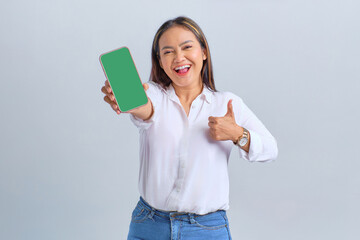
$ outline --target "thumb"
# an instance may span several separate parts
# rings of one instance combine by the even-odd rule
[[[143,87],[145,91],[149,88],[149,85],[146,83],[145,84],[144,82]]]
[[[232,99],[230,99],[227,105],[227,113],[224,115],[227,116],[234,118],[234,115],[232,103]]]

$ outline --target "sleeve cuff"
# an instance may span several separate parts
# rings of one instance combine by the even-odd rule
[[[145,130],[149,128],[155,120],[157,115],[156,106],[157,104],[153,102],[152,101],[153,109],[153,114],[150,119],[146,120],[145,121],[137,117],[132,115],[133,114],[129,114],[131,120],[138,129],[139,127],[139,130]]]
[[[248,153],[239,147],[240,157],[241,157],[251,162],[266,162],[274,160],[277,156],[277,146],[275,141],[275,146],[273,146],[272,141],[268,141],[264,139],[257,133],[251,130],[247,130],[250,132],[250,144],[249,151]],[[272,152],[269,152],[263,147],[267,145],[271,145],[266,149],[273,149]]]

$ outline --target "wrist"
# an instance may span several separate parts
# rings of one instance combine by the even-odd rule
[[[132,115],[138,118],[143,120],[144,121],[149,120],[152,116],[154,111],[153,106],[151,101],[149,100],[147,104],[134,109],[129,111]]]
[[[235,145],[239,140],[243,134],[244,129],[240,126],[237,125],[236,130],[235,128],[234,134],[232,140]]]
[[[242,134],[234,144],[237,145],[242,148],[248,152],[249,145],[250,139],[250,134],[248,130],[244,128],[242,128],[243,132]]]

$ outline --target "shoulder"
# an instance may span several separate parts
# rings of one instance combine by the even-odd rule
[[[233,101],[233,103],[242,104],[243,102],[242,98],[235,94],[229,91],[216,91],[218,92],[213,92],[214,100],[217,102],[229,101],[231,98]]]
[[[149,82],[145,82],[148,84],[149,88],[149,90],[154,91],[160,92],[162,89],[162,87],[158,84],[152,81],[147,81]]]
[[[147,81],[149,82],[145,82],[147,83],[149,87],[146,91],[146,93],[148,96],[149,97],[153,100],[155,98],[159,98],[164,92],[163,88],[158,84],[152,81]]]

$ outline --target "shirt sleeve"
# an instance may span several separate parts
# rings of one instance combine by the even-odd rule
[[[149,128],[156,120],[157,117],[159,113],[158,109],[162,93],[160,87],[156,84],[152,82],[147,82],[149,86],[149,89],[145,91],[148,97],[151,101],[153,106],[154,111],[152,117],[149,119],[145,121],[129,113],[131,121],[135,124],[134,125],[140,130],[145,130]]]
[[[239,149],[240,157],[241,157],[251,162],[262,162],[271,161],[276,159],[278,155],[277,141],[267,129],[264,125],[256,116],[247,106],[240,97],[235,95],[233,102],[235,105],[235,107],[233,103],[235,119],[238,125],[245,128],[249,131],[250,135],[250,141],[249,154],[238,146],[236,147]]]

